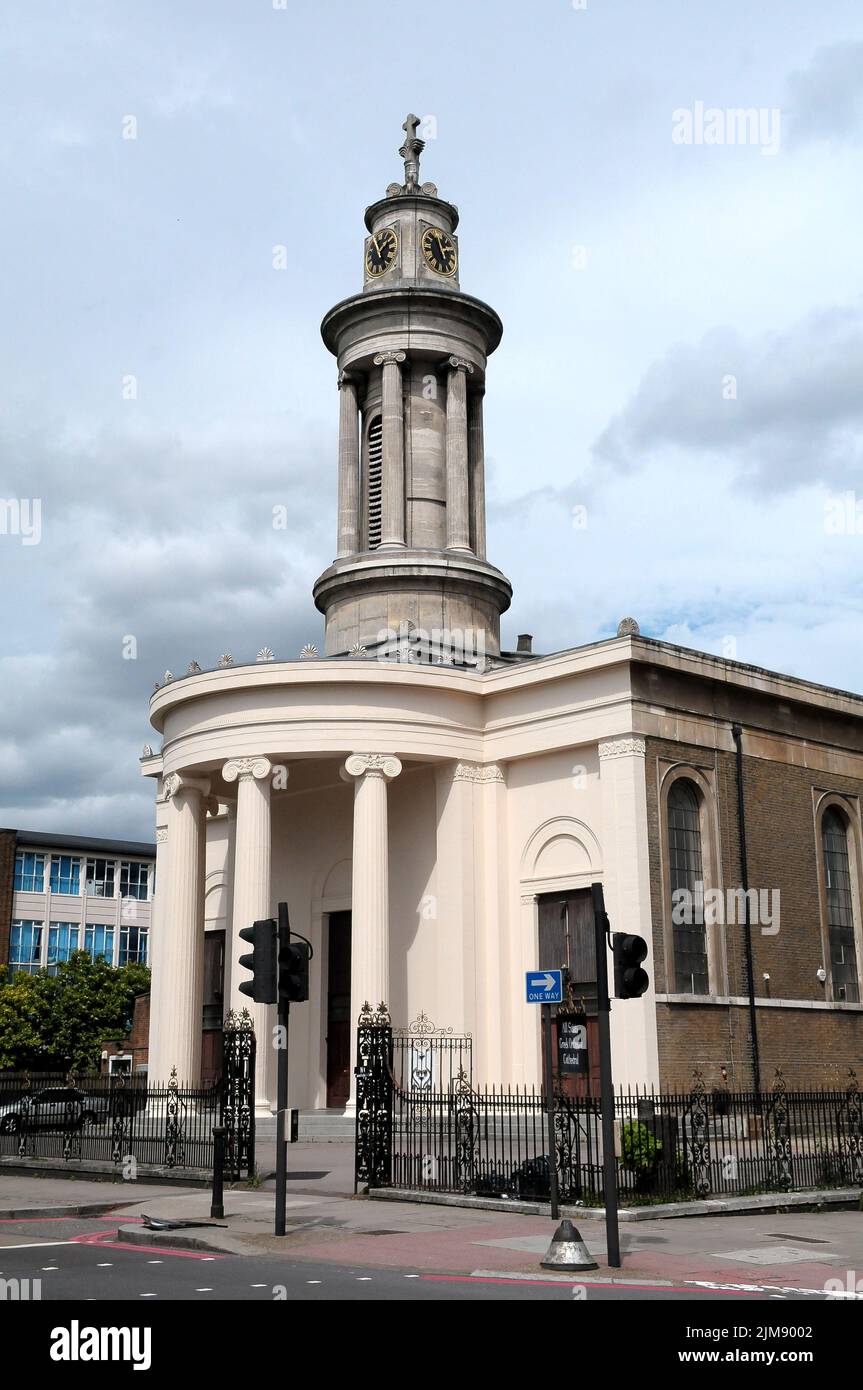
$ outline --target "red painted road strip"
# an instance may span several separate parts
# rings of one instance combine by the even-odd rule
[[[159,1245],[142,1245],[108,1240],[108,1233],[96,1233],[81,1236],[71,1239],[69,1243],[81,1244],[97,1246],[101,1249],[109,1248],[133,1251],[139,1253],[153,1253],[180,1258],[188,1258],[200,1260],[220,1260],[227,1257],[223,1254],[204,1251],[186,1251]]]

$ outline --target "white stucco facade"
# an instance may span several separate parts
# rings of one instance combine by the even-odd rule
[[[611,918],[650,940],[643,742],[629,692],[630,639],[623,638],[513,668],[479,673],[387,661],[304,661],[229,668],[176,680],[154,694],[150,717],[163,736],[163,753],[143,760],[142,771],[159,779],[157,949],[154,965],[150,1075],[195,1070],[200,989],[197,955],[204,928],[227,930],[225,1003],[247,1003],[238,991],[239,929],[288,901],[293,928],[312,941],[311,999],[292,1011],[291,1103],[310,1109],[327,1105],[326,987],[329,915],[349,910],[353,913],[351,1005],[386,1000],[396,1021],[405,1024],[422,1010],[440,1026],[472,1032],[478,1082],[538,1083],[541,1076],[538,1011],[524,1003],[524,973],[538,965],[538,897],[603,881]],[[655,1083],[658,1076],[654,1012],[650,992],[614,1015],[615,1066],[621,1082]],[[260,1102],[275,1100],[272,1067],[261,1084]],[[258,1036],[274,1024],[274,1010],[258,1009]]]

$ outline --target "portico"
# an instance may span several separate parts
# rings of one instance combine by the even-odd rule
[[[605,877],[608,901],[625,903],[629,921],[648,915],[646,863],[639,849],[638,801],[644,758],[626,702],[630,638],[621,638],[588,650],[482,673],[391,660],[267,662],[196,673],[164,685],[153,697],[150,716],[163,735],[163,753],[143,760],[142,771],[159,779],[158,942],[154,963],[151,1073],[194,1064],[200,1048],[200,954],[205,933],[226,933],[224,1008],[253,1006],[239,991],[240,929],[288,901],[293,926],[313,943],[310,1002],[292,1010],[292,1104],[320,1108],[327,1104],[329,923],[332,915],[350,913],[350,1013],[354,1022],[364,1001],[384,999],[404,1022],[422,1010],[445,1026],[473,1033],[480,1075],[490,1081],[538,1081],[540,1068],[536,1019],[521,1003],[520,978],[535,965],[539,948],[538,901],[550,890],[585,888],[593,877]],[[254,1005],[259,1048],[258,1105],[270,1109],[276,1096],[271,1040],[276,1010]],[[637,1000],[625,1018],[641,1035],[631,1047],[633,1080],[650,1078],[650,1015]],[[605,862],[603,847],[611,838],[620,870]],[[631,882],[631,865],[640,866],[640,883]]]

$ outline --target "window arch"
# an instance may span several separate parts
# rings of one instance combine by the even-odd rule
[[[675,987],[678,992],[707,995],[710,991],[710,972],[704,914],[704,858],[702,844],[700,795],[694,783],[686,777],[674,779],[667,796],[667,822],[669,877],[673,910],[671,922]]]
[[[366,478],[367,526],[367,549],[377,549],[381,543],[382,529],[382,417],[378,415],[371,420],[367,438],[367,474]]]
[[[860,990],[855,933],[855,916],[853,860],[848,817],[837,805],[831,804],[824,810],[821,820],[821,842],[824,876],[827,941],[829,953],[830,981],[834,1000],[840,1002],[860,1002]]]

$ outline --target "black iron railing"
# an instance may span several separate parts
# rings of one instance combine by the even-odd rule
[[[166,1169],[210,1170],[213,1162],[213,1128],[221,1120],[222,1098],[220,1085],[192,1087],[180,1085],[174,1075],[165,1086],[127,1077],[77,1077],[28,1074],[0,1076],[0,1156],[26,1161],[39,1160],[87,1161],[110,1165],[130,1177],[138,1165]]]
[[[534,1088],[474,1086],[468,1065],[457,1065],[457,1039],[433,1034],[423,1086],[412,1085],[406,1033],[394,1033],[385,1009],[364,1013],[359,1029],[361,1069],[358,1075],[357,1185],[540,1200],[549,1198],[551,1161],[555,1162],[561,1200],[599,1205],[603,1199],[602,1107],[598,1096],[554,1095],[554,1153],[550,1157],[544,1093]],[[789,1091],[779,1071],[770,1090],[759,1093],[709,1090],[698,1072],[689,1093],[628,1089],[614,1095],[616,1171],[620,1202],[630,1204],[837,1187],[863,1187],[863,1105],[856,1075],[851,1071],[844,1089]],[[461,1061],[469,1060],[469,1039],[463,1039]]]

